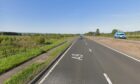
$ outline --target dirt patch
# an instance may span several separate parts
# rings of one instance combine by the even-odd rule
[[[120,51],[125,53],[131,56],[133,56],[138,59],[140,59],[140,41],[126,40],[117,39],[102,37],[86,37],[97,42],[105,44]]]

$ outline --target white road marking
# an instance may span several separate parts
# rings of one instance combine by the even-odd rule
[[[138,62],[140,62],[140,60],[133,57],[129,55],[119,51],[106,45],[104,44],[98,43],[108,48],[121,54],[134,60]],[[97,43],[97,42],[96,41],[96,43]]]
[[[72,54],[72,58],[74,59],[81,60],[79,61],[83,60],[83,55],[81,54]]]
[[[80,61],[84,60],[80,57],[73,57],[71,58],[76,59]]]
[[[76,40],[64,53],[60,58],[59,60],[58,58],[58,60],[54,65],[48,72],[42,79],[38,84],[42,84],[49,75],[59,63],[65,55],[71,48],[76,42]]]
[[[106,73],[103,73],[104,76],[108,83],[108,84],[112,84],[112,82]]]
[[[89,49],[89,52],[92,52],[92,49]]]

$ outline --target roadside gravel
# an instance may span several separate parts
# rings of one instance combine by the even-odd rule
[[[86,37],[88,38],[95,41],[106,45],[113,48],[118,50],[129,55],[134,57],[138,59],[140,59],[140,41],[128,40],[124,40],[111,38],[103,37]]]

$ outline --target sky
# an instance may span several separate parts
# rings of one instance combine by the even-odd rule
[[[112,29],[118,29],[122,31],[136,31],[140,30],[140,0],[0,0],[0,31],[20,32],[24,32],[45,33],[83,33],[91,31],[96,31],[97,28],[99,28],[101,32],[108,33],[112,31]]]

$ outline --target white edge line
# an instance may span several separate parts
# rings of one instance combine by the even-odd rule
[[[108,84],[112,84],[112,82],[106,73],[103,73],[104,76],[108,83]]]
[[[53,66],[48,72],[42,79],[38,84],[42,84],[49,75],[54,69],[58,64],[65,55],[71,48],[76,42],[77,41],[73,42],[73,43],[64,53]]]
[[[95,41],[95,42],[100,44],[106,47],[119,53],[132,59],[138,62],[140,62],[140,60],[137,59],[129,55],[119,51],[106,45]]]

